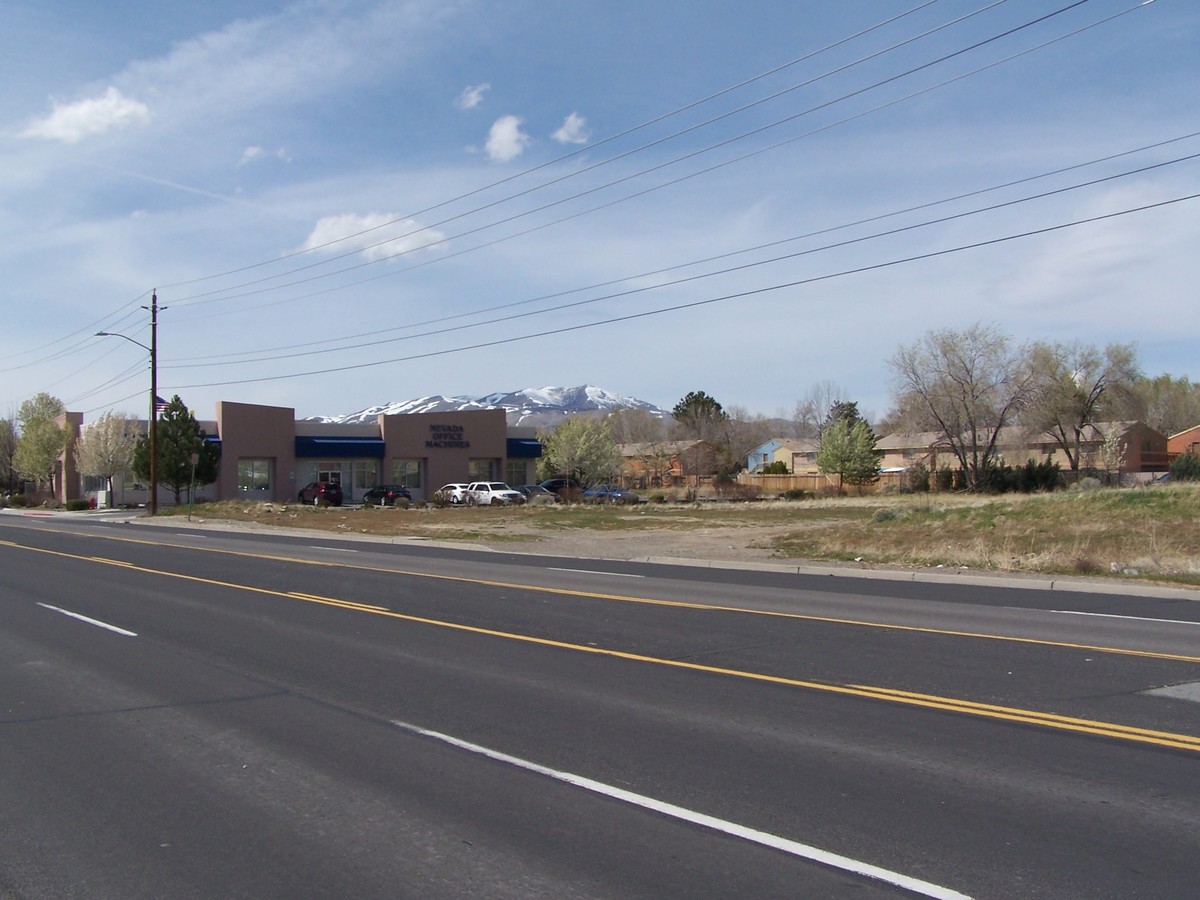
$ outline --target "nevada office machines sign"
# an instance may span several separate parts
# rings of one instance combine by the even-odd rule
[[[463,426],[450,424],[431,424],[429,427],[430,435],[426,442],[426,448],[450,448],[465,449],[470,447],[470,443],[465,438],[465,430]]]

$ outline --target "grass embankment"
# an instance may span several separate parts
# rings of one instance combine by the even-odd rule
[[[1123,576],[1200,585],[1200,486],[1177,485],[990,497],[951,495],[870,496],[813,501],[769,501],[753,503],[647,504],[634,508],[601,506],[422,509],[322,509],[286,504],[221,503],[196,507],[193,516],[342,532],[488,543],[535,541],[566,531],[595,533],[598,541],[613,532],[677,535],[723,529],[737,535],[744,545],[762,548],[775,558],[846,561],[883,565],[964,567],[1001,572]]]

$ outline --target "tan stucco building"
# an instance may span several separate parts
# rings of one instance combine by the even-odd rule
[[[213,484],[196,486],[196,498],[211,501],[241,499],[282,502],[295,500],[300,489],[313,480],[339,482],[346,502],[357,502],[366,489],[382,483],[408,486],[415,500],[425,499],[445,483],[481,480],[505,481],[514,485],[534,482],[542,448],[533,429],[508,428],[504,409],[382,415],[370,422],[347,424],[296,420],[294,408],[221,401],[216,404],[216,419],[198,421],[210,441],[221,446],[219,476]],[[131,475],[127,484],[114,487],[114,505],[144,503],[148,493],[145,486],[133,484]],[[79,477],[63,478],[67,500],[88,494]],[[171,502],[174,497],[160,486],[159,503]]]

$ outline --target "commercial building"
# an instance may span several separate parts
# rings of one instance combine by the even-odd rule
[[[199,421],[209,440],[221,446],[219,476],[213,484],[196,486],[196,498],[211,501],[238,499],[282,502],[295,500],[299,490],[313,480],[340,483],[346,502],[356,502],[367,488],[384,483],[406,485],[415,499],[425,499],[445,483],[493,480],[522,484],[536,481],[536,466],[543,450],[532,428],[508,428],[504,409],[490,409],[377,416],[376,420],[351,424],[296,420],[294,408],[221,401],[216,404],[216,420]],[[146,486],[133,483],[132,473],[125,484],[113,486],[113,505],[143,504],[149,495]],[[64,476],[62,501],[93,494],[85,480]],[[68,421],[77,431],[83,417],[68,413]],[[171,503],[174,497],[160,486],[160,503]],[[64,456],[64,475],[74,461],[70,448]]]

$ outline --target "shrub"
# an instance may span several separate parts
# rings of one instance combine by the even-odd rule
[[[90,502],[85,499],[71,499],[65,505],[65,509],[68,511],[82,511],[90,508]]]
[[[29,506],[29,498],[23,494],[13,494],[8,499],[8,505],[14,508],[25,508]]]
[[[760,473],[764,475],[786,475],[790,474],[787,464],[783,460],[778,460],[764,466]]]
[[[930,488],[930,473],[926,465],[920,461],[916,461],[907,469],[908,489],[915,493],[921,493],[928,492]]]
[[[955,471],[947,468],[943,468],[936,471],[936,480],[937,490],[943,492],[953,490],[955,486]]]
[[[1190,450],[1180,455],[1170,465],[1170,476],[1173,481],[1200,481],[1200,457],[1194,451]]]
[[[797,488],[792,488],[784,491],[782,495],[783,498],[789,500],[801,500],[806,499],[807,494],[804,490]]]

